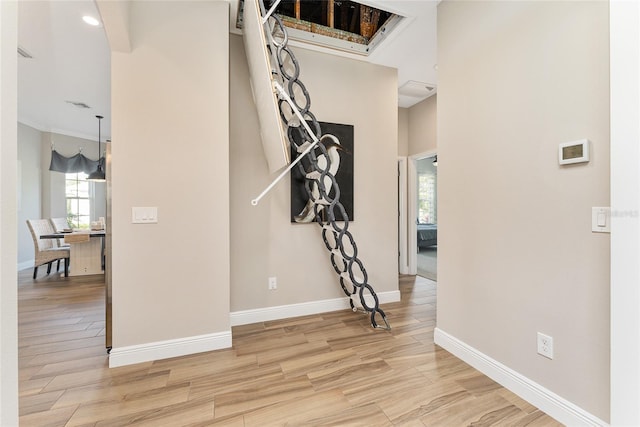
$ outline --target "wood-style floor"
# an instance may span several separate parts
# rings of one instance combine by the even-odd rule
[[[436,306],[436,283],[417,277],[401,277],[402,302],[383,305],[393,330],[371,330],[366,317],[348,310],[232,328],[234,348],[108,370],[108,358],[104,346],[104,286],[94,277],[60,279],[50,275],[31,280],[31,270],[20,272],[19,288],[20,426],[27,426],[320,426],[555,426],[560,424],[433,343]]]

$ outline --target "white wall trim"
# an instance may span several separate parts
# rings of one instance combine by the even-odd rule
[[[434,332],[434,342],[438,345],[494,380],[503,386],[565,425],[572,426],[580,425],[599,426],[607,426],[607,423],[535,382],[495,360],[438,328]]]
[[[417,275],[417,212],[418,208],[417,203],[418,194],[417,181],[417,161],[424,158],[435,156],[437,152],[433,150],[410,156],[408,166],[408,174],[407,178],[408,182],[408,246],[410,249],[408,252],[408,266],[409,274],[413,275]]]
[[[407,157],[398,157],[398,223],[399,269],[399,274],[409,274],[408,255],[408,247],[407,240],[408,234],[407,199],[407,165],[408,161]]]
[[[237,311],[230,313],[231,326],[236,326],[295,317],[341,310],[350,309],[349,299],[345,297],[333,299],[323,300],[288,305],[268,307],[256,309]],[[377,293],[378,299],[380,304],[400,301],[400,290]],[[367,299],[367,304],[371,303]]]
[[[610,140],[611,170],[610,177],[611,199],[611,236],[610,345],[611,353],[610,360],[611,402],[610,419],[611,425],[640,426],[640,313],[640,291],[638,287],[640,280],[640,175],[638,166],[640,159],[640,125],[638,120],[640,106],[640,3],[614,0],[609,3],[610,11]]]
[[[223,332],[189,337],[143,344],[123,347],[115,347],[111,350],[109,358],[109,367],[111,368],[174,357],[183,356],[203,352],[230,348],[232,345],[232,335],[230,330]]]

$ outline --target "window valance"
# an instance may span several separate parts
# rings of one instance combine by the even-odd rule
[[[71,157],[66,157],[62,155],[55,150],[52,150],[51,155],[51,160],[49,170],[52,171],[56,171],[66,173],[70,173],[85,172],[87,175],[96,170],[99,162],[102,166],[104,171],[104,157],[101,157],[97,162],[86,157],[81,153],[79,153]]]

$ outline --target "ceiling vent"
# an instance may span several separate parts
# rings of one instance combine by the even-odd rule
[[[399,93],[400,95],[418,98],[426,98],[435,93],[436,85],[416,81],[410,80],[403,85],[399,88]]]
[[[32,59],[33,57],[30,53],[23,48],[19,46],[18,45],[17,50],[18,56],[22,58],[28,59]]]
[[[85,103],[84,102],[72,101],[67,101],[69,100],[65,101],[65,102],[73,105],[78,108],[86,109],[90,109],[91,107]]]

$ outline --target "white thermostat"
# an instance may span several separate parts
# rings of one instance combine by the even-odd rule
[[[559,164],[562,165],[586,162],[589,162],[589,141],[586,139],[569,142],[559,144],[559,149],[558,153],[559,159]]]

